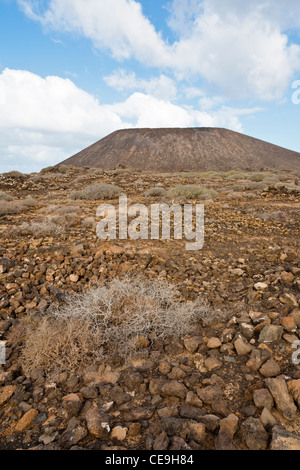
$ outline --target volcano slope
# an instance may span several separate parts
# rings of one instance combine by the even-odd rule
[[[62,163],[79,167],[87,166],[106,169],[111,169],[120,164],[130,168],[159,171],[180,171],[184,170],[205,171],[256,170],[267,169],[300,169],[300,154],[242,134],[225,129],[211,128],[187,128],[183,129],[129,129],[117,131],[111,134]]]
[[[164,173],[123,169],[105,170],[59,166],[38,174],[22,175],[16,173],[0,175],[0,340],[6,345],[6,363],[0,366],[0,449],[69,449],[121,450],[300,449],[300,373],[298,344],[300,337],[300,211],[299,171],[256,172]],[[97,184],[118,186],[132,203],[150,204],[160,202],[205,203],[205,242],[203,250],[187,252],[185,240],[120,240],[102,241],[96,237],[97,208],[103,201],[118,206],[117,193],[108,200],[85,199],[86,187]],[[112,335],[103,347],[109,352],[97,361],[93,355],[102,349],[91,341],[93,331],[87,332],[89,315],[79,329],[75,313],[95,313],[95,297],[76,297],[89,294],[92,288],[126,278],[141,279],[141,290],[122,302],[110,296],[116,315],[102,327],[124,327],[124,333],[128,334],[126,307],[128,314],[155,308],[155,300],[151,292],[145,295],[143,280],[175,286],[183,318],[197,299],[204,299],[208,304],[207,314],[200,316],[189,332],[175,336],[162,336],[150,316],[148,326],[127,341],[135,352],[125,360],[119,357],[120,347]],[[68,315],[64,325],[52,314],[57,310]],[[195,193],[195,186],[204,189]]]

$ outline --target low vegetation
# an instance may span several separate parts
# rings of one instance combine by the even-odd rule
[[[99,200],[112,199],[118,196],[121,192],[121,188],[115,185],[109,184],[104,184],[98,183],[100,184],[95,184],[87,186],[86,188],[80,191],[72,191],[69,197],[74,200]]]
[[[11,195],[6,193],[7,192],[0,191],[0,201],[12,201],[14,199]]]
[[[34,198],[28,197],[27,199],[21,200],[2,200],[0,206],[0,216],[17,214],[29,209],[37,204],[37,202]]]
[[[160,187],[155,187],[150,189],[145,192],[145,196],[150,197],[159,197],[164,195],[166,190]]]
[[[27,373],[39,367],[48,373],[66,371],[77,372],[94,363],[102,363],[108,359],[116,358],[118,360],[125,361],[132,356],[148,349],[157,339],[177,338],[193,330],[198,322],[212,314],[210,308],[199,298],[192,302],[182,302],[173,284],[159,280],[149,280],[141,278],[120,280],[116,278],[105,285],[80,294],[68,295],[62,305],[52,310],[41,318],[37,315],[20,320],[18,329],[20,338],[24,339],[22,358],[24,369]]]
[[[179,185],[167,191],[166,195],[168,198],[172,198],[183,197],[189,199],[198,199],[202,200],[211,199],[217,196],[217,192],[213,189],[201,186],[195,185]]]

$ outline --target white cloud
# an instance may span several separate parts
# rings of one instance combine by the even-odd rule
[[[285,29],[300,27],[300,11],[299,0],[254,0],[250,2],[242,2],[238,0],[172,0],[169,24],[177,34],[177,41],[172,44],[167,43],[143,13],[141,4],[134,0],[54,0],[50,0],[48,8],[43,12],[38,9],[36,0],[19,0],[26,14],[32,18],[53,29],[79,33],[90,39],[97,48],[108,50],[118,60],[133,58],[145,65],[158,67],[162,70],[172,70],[179,80],[189,77],[196,80],[203,78],[218,87],[220,93],[232,98],[257,98],[264,101],[277,100],[281,99],[295,73],[300,70],[300,46],[289,42]]]
[[[4,90],[5,99],[0,104],[0,135],[1,171],[15,168],[21,171],[30,172],[61,161],[115,130],[130,127],[224,127],[239,131],[243,131],[238,115],[255,113],[259,109],[234,109],[222,107],[212,112],[198,110],[191,106],[187,107],[176,105],[168,101],[145,93],[135,92],[124,101],[113,105],[101,104],[90,94],[80,89],[70,80],[55,76],[43,78],[28,71],[5,69],[0,75],[0,90]]]
[[[134,0],[50,0],[48,9],[42,12],[36,0],[18,0],[19,4],[28,17],[41,22],[45,26],[60,30],[79,33],[93,41],[95,47],[110,50],[115,59],[128,59],[132,57],[150,65],[156,65],[158,58],[162,61],[167,58],[166,46],[160,34],[156,32],[154,27],[148,19],[143,15],[141,4]]]
[[[258,7],[265,3],[257,0],[253,6],[251,1],[250,5],[232,0],[195,2],[193,18],[187,19],[186,31],[173,46],[174,69],[182,76],[187,72],[193,75],[199,74],[208,81],[218,86],[221,91],[231,98],[245,98],[249,96],[267,101],[280,99],[287,88],[294,73],[300,69],[300,49],[299,45],[288,43],[288,37],[283,33],[279,24],[269,18],[263,9]],[[174,8],[181,8],[191,2],[187,0],[178,0],[174,4]],[[204,10],[199,12],[200,3]]]
[[[54,163],[70,153],[84,147],[93,141],[120,127],[128,127],[127,123],[122,121],[119,116],[115,114],[102,105],[91,95],[76,87],[72,81],[55,76],[43,78],[27,71],[6,69],[0,75],[0,89],[5,90],[5,100],[0,107],[0,134],[2,162],[6,160],[8,165],[13,163],[14,158],[19,158],[19,163],[30,169],[42,163]]]
[[[158,77],[147,79],[141,79],[137,78],[135,72],[127,72],[123,70],[114,71],[110,76],[104,77],[105,82],[110,86],[114,88],[119,91],[136,90],[141,90],[159,99],[167,100],[171,100],[176,98],[177,92],[176,82],[172,79],[163,74]]]

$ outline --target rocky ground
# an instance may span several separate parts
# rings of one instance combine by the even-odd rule
[[[0,190],[15,198],[1,214],[0,267],[0,339],[6,343],[6,364],[0,367],[0,449],[68,449],[185,450],[234,449],[251,450],[300,449],[300,226],[299,221],[300,193],[296,188],[268,186],[250,191],[235,191],[232,180],[217,175],[205,178],[205,185],[217,191],[218,196],[205,202],[205,246],[200,252],[185,251],[185,241],[100,241],[95,234],[96,209],[100,201],[69,200],[70,192],[93,183],[117,184],[132,202],[148,204],[159,200],[145,196],[145,191],[158,186],[168,189],[180,184],[204,184],[199,176],[150,174],[120,169],[105,172],[74,168],[67,171],[40,175],[0,174]],[[22,363],[22,344],[13,342],[10,338],[21,319],[36,311],[46,315],[50,306],[63,302],[65,293],[81,292],[123,275],[140,275],[152,279],[166,279],[176,284],[185,302],[200,296],[207,300],[213,312],[188,335],[154,343],[141,357],[130,358],[125,364],[108,363],[98,364],[81,374],[73,374],[66,371],[53,378],[40,369],[25,373]],[[29,226],[34,221],[43,224],[51,216],[53,221],[48,233],[44,225]],[[296,185],[293,176],[286,173],[286,183]]]

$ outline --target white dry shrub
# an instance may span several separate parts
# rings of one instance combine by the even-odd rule
[[[62,371],[81,372],[84,368],[93,364],[110,360],[125,361],[133,355],[146,351],[156,339],[178,338],[194,330],[197,323],[212,314],[210,308],[199,298],[194,301],[188,302],[180,300],[179,294],[174,286],[166,281],[145,279],[138,277],[134,279],[128,277],[122,280],[115,279],[103,286],[89,290],[85,293],[68,295],[62,305],[53,309],[41,318],[26,321],[25,333],[23,337],[25,341],[22,354],[24,370],[28,373],[34,368],[41,368],[48,373],[58,373]]]
[[[50,218],[40,221],[25,222],[20,226],[19,230],[21,234],[26,235],[32,235],[37,237],[50,236],[60,235],[65,233],[65,227],[54,220]]]

